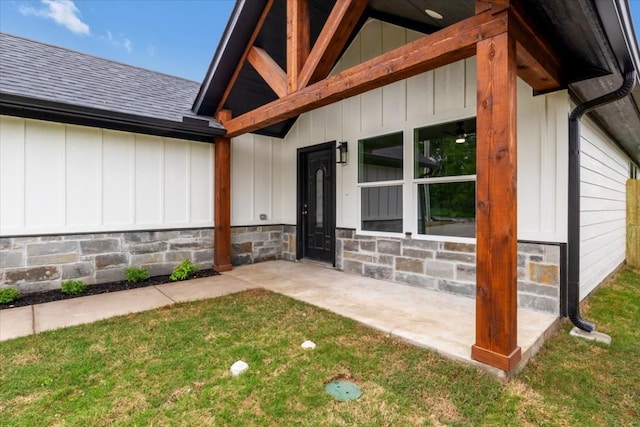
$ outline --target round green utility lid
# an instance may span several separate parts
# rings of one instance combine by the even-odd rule
[[[355,383],[348,381],[340,380],[329,382],[325,387],[325,391],[337,399],[342,401],[359,399],[358,398],[363,394],[359,388]]]

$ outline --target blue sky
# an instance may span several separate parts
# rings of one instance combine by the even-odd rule
[[[33,39],[129,64],[186,78],[200,82],[205,74],[234,5],[235,0],[0,0],[0,31]],[[637,35],[640,36],[640,0],[629,0]]]
[[[233,0],[31,0],[0,0],[0,31],[17,35],[105,58],[198,81],[203,79],[235,3]]]

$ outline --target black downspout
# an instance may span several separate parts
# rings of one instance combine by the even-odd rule
[[[624,81],[621,87],[615,91],[579,105],[571,112],[569,119],[569,176],[568,199],[568,270],[567,309],[568,316],[575,326],[587,332],[595,331],[595,324],[582,318],[579,311],[580,295],[580,196],[580,119],[586,113],[603,105],[616,101],[625,97],[632,91],[635,85],[636,77],[635,70],[626,73]]]

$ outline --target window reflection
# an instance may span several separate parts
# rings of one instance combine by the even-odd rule
[[[392,232],[402,233],[402,185],[392,185],[394,186],[370,187],[365,187],[361,189],[361,230]]]
[[[418,184],[418,234],[425,234],[451,236],[475,237],[475,182],[467,182],[424,184]]]
[[[415,133],[414,152],[414,178],[418,179],[423,178],[449,177],[467,175],[474,175],[476,171],[476,150],[475,119],[449,123],[417,129]]]
[[[403,132],[360,140],[358,149],[359,161],[359,183],[376,183],[376,186],[361,187],[361,229],[369,231],[396,232],[401,234],[403,226],[403,186],[392,182],[403,180],[403,157],[404,153],[403,144]]]
[[[403,133],[397,133],[367,139],[359,141],[359,182],[375,182],[397,180],[403,179]]]
[[[414,176],[417,192],[417,230],[419,234],[468,237],[475,237],[475,192],[476,152],[475,117],[470,119],[436,125],[415,130],[414,149]]]

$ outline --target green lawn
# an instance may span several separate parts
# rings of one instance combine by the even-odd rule
[[[500,425],[632,426],[640,422],[640,276],[626,269],[611,283],[597,292],[583,311],[585,317],[596,322],[600,330],[614,336],[611,348],[567,336],[568,325],[548,343],[517,378],[505,384],[475,369],[443,359],[432,353],[412,347],[344,318],[279,295],[263,291],[250,291],[214,300],[179,305],[0,343],[0,426],[183,425],[187,426],[228,425],[326,426]],[[324,384],[340,374],[358,383],[364,394],[358,401],[338,402],[323,392]],[[228,367],[239,358],[249,363],[250,371],[238,377],[231,377]],[[300,344],[309,338],[319,345],[314,351],[300,349]]]

